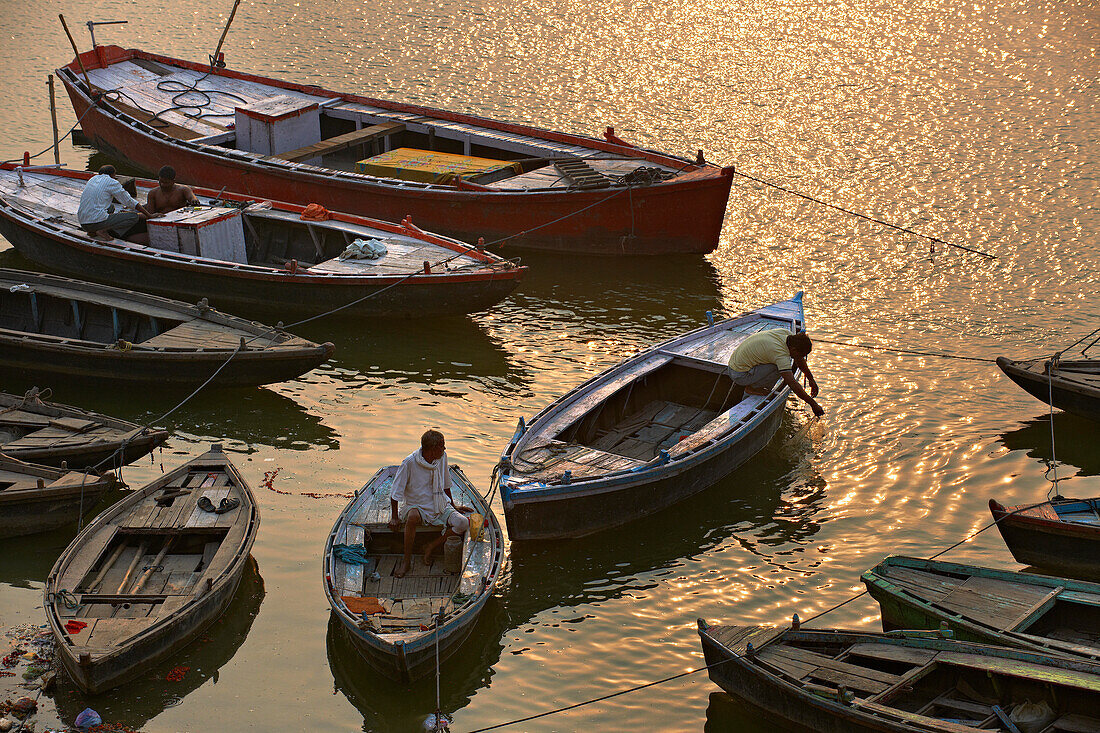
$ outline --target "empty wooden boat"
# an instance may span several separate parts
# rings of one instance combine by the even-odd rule
[[[1100,664],[1013,649],[932,637],[928,632],[908,632],[923,638],[857,632],[790,630],[756,626],[711,626],[699,619],[699,633],[711,680],[732,696],[743,701],[786,730],[832,733],[904,732],[975,733],[979,730],[1012,731],[1007,721],[1029,719],[1027,730],[1045,733],[1100,732]]]
[[[166,163],[175,167],[181,180],[275,199],[319,203],[331,209],[396,221],[410,214],[420,226],[471,242],[512,237],[507,244],[568,253],[633,254],[707,253],[717,246],[734,170],[692,160],[638,148],[615,137],[610,127],[602,140],[415,105],[334,92],[116,46],[98,46],[57,71],[85,133],[95,145],[153,172]]]
[[[395,224],[337,213],[322,221],[303,219],[304,205],[269,202],[225,191],[195,190],[201,207],[188,207],[151,220],[149,247],[120,240],[100,241],[78,227],[76,213],[82,189],[92,173],[52,169],[27,171],[0,164],[0,231],[24,256],[49,269],[73,276],[196,302],[205,296],[216,307],[243,314],[272,314],[281,319],[308,317],[349,305],[341,313],[355,315],[415,317],[464,314],[488,308],[507,296],[519,283],[527,268],[460,242],[421,231],[408,220]],[[355,242],[371,244],[376,259],[340,259]],[[133,193],[143,203],[156,182],[139,180]]]
[[[1030,505],[1004,506],[992,499],[988,500],[990,510],[1005,543],[1016,561],[1049,572],[1100,580],[1100,498],[1078,499],[1057,497],[1052,500]]]
[[[0,453],[0,538],[20,536],[53,530],[72,524],[91,510],[106,491],[119,485],[113,474],[62,470],[23,462]]]
[[[442,546],[435,554],[430,568],[421,560],[422,546],[440,534],[441,527],[419,526],[412,567],[402,579],[392,575],[403,556],[404,527],[395,532],[386,524],[391,516],[390,487],[398,466],[383,468],[371,478],[339,516],[326,543],[323,566],[325,592],[333,612],[357,650],[371,667],[398,681],[409,682],[435,671],[437,648],[440,663],[453,654],[468,637],[482,609],[498,582],[504,561],[503,532],[492,510],[457,466],[450,464],[454,505],[469,507],[484,518],[481,531],[472,537],[474,526],[463,540],[461,572],[446,574]],[[358,548],[361,562],[343,560],[341,547]]]
[[[511,540],[579,537],[649,515],[717,483],[769,443],[779,426],[789,389],[781,379],[765,396],[748,395],[729,378],[727,363],[735,347],[749,335],[767,329],[805,330],[801,292],[792,298],[691,332],[657,345],[592,378],[543,409],[527,425],[522,421],[502,455],[499,483]]]
[[[1012,381],[1045,404],[1052,402],[1054,407],[1100,422],[1100,359],[1054,360],[1047,358],[1016,361],[998,356],[997,365]]]
[[[212,383],[221,386],[256,385],[292,379],[323,363],[335,350],[331,343],[317,344],[255,322],[220,313],[203,302],[193,305],[127,290],[50,275],[14,270],[0,270],[0,368],[18,379],[39,382],[77,379],[117,385],[143,384],[164,387],[194,387],[206,381],[220,368]]]
[[[21,397],[0,392],[0,452],[19,460],[58,467],[64,463],[68,468],[82,468],[96,466],[102,462],[104,470],[127,464],[147,454],[167,439],[169,433],[163,429],[145,428],[129,422],[66,405],[44,401],[38,389],[32,389]]]
[[[259,514],[251,490],[218,444],[207,452],[133,493],[103,512],[75,538],[54,564],[45,587],[45,609],[62,664],[79,687],[87,693],[99,693],[139,675],[149,667],[190,643],[226,609],[235,594],[259,525]]]
[[[946,623],[958,639],[1026,649],[1037,653],[1060,654],[1100,661],[1100,584],[952,563],[892,555],[862,575],[862,579],[872,597],[881,605],[883,630],[908,629],[936,629]]]

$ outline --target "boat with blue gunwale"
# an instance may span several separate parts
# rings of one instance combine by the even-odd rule
[[[989,499],[989,508],[1004,541],[1017,562],[1055,573],[1091,579],[1100,579],[1100,498],[1083,499],[1056,497],[1050,500],[1029,505],[1005,506],[993,499]]]
[[[718,482],[766,446],[777,431],[790,388],[780,379],[766,395],[748,395],[729,378],[727,362],[735,348],[749,335],[766,329],[805,330],[802,292],[790,299],[700,328],[655,346],[593,377],[544,408],[527,424],[522,420],[502,455],[497,476],[511,540],[533,540],[583,536],[653,514]]]
[[[949,639],[924,631],[869,633],[852,631],[787,629],[758,626],[712,625],[699,618],[698,631],[710,678],[715,684],[785,730],[824,733],[970,733],[1021,730],[1011,719],[1032,721],[1025,729],[1042,733],[1096,733],[1100,728],[1100,663]]]
[[[1040,653],[1068,655],[1100,662],[1100,584],[1055,577],[902,556],[890,556],[862,575],[861,580],[881,607],[883,629],[936,629],[947,623],[957,639],[1021,648]]]
[[[412,565],[402,578],[392,574],[403,557],[404,527],[394,531],[387,523],[391,515],[390,490],[398,465],[381,468],[342,510],[326,542],[323,559],[324,589],[333,614],[362,658],[377,671],[400,682],[410,682],[431,673],[460,647],[472,630],[481,611],[499,581],[504,563],[503,532],[491,508],[456,464],[450,467],[454,505],[470,507],[484,519],[479,532],[473,525],[463,538],[460,572],[447,573],[442,546],[435,554],[430,568],[421,559],[424,545],[440,535],[441,527],[424,525],[417,528]],[[340,550],[341,546],[351,548],[358,553],[357,561],[349,561]]]

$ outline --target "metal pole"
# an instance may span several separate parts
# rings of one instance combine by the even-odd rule
[[[63,14],[59,14],[59,18],[76,56],[77,62],[85,79],[89,95],[92,95],[92,87],[75,41],[68,27]]]
[[[50,109],[53,131],[54,153],[55,163],[60,165],[59,148],[59,136],[57,120],[54,77],[51,73],[48,77],[48,83],[50,102]]]

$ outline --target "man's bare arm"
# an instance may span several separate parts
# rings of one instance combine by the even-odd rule
[[[792,371],[786,370],[779,373],[782,378],[795,394],[809,405],[813,411],[815,416],[820,416],[824,414],[824,411],[814,398],[810,396],[794,377]]]
[[[818,385],[804,357],[799,359],[794,359],[795,365],[806,377],[810,387],[810,396],[816,398],[819,392]]]

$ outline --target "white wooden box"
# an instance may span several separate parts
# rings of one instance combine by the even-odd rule
[[[187,207],[147,221],[151,247],[159,249],[243,264],[247,264],[247,258],[243,220],[240,211],[233,208],[211,207]]]
[[[317,104],[285,95],[277,95],[235,109],[236,144],[238,149],[265,155],[274,155],[311,145],[320,141],[320,112]]]

